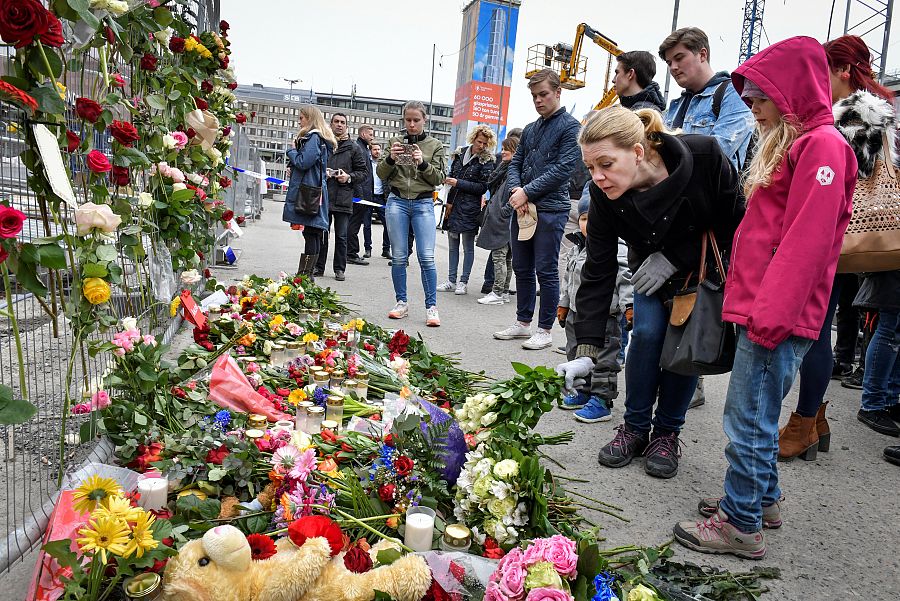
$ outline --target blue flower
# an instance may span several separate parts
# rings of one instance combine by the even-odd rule
[[[393,464],[393,457],[396,452],[394,448],[381,443],[379,451],[379,459],[375,461],[393,474],[395,472]]]
[[[611,587],[612,583],[616,581],[616,576],[605,572],[601,572],[594,578],[594,586],[597,592],[591,599],[591,601],[619,601],[619,599],[613,591]]]
[[[227,428],[231,422],[232,418],[230,412],[226,409],[222,409],[215,414],[214,419],[214,425],[224,432]]]
[[[320,387],[316,387],[313,396],[314,403],[318,406],[325,407],[328,395],[324,388]]]

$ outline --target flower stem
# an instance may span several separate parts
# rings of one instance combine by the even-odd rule
[[[55,81],[55,76],[49,62],[45,49],[43,45],[39,39],[37,39],[36,42],[45,67],[47,70],[48,77],[50,78],[51,82]]]
[[[26,379],[23,350],[19,328],[12,301],[11,283],[7,266],[4,262],[1,266],[5,291],[8,315],[11,324],[16,345],[18,364],[20,392],[24,400],[28,400],[27,381]]]
[[[70,410],[71,402],[71,386],[76,356],[80,346],[82,331],[79,327],[76,331],[72,346],[72,351],[67,365],[66,380],[64,394],[64,403],[61,418],[59,448],[59,470],[57,486],[61,486],[64,474],[66,429],[67,419]]]

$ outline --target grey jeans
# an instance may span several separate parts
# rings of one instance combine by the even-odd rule
[[[579,392],[598,397],[606,402],[608,408],[612,406],[612,400],[618,397],[617,380],[617,375],[621,368],[618,362],[621,340],[621,333],[619,323],[619,315],[610,315],[607,320],[606,331],[607,341],[596,361],[592,372],[587,376],[585,385],[580,388]],[[570,310],[567,315],[565,324],[567,357],[570,361],[575,359],[575,352],[577,344],[574,328],[576,313]]]
[[[513,272],[512,267],[512,262],[511,249],[509,243],[501,248],[492,250],[490,255],[494,268],[494,279],[493,292],[498,296],[509,292],[509,286]]]

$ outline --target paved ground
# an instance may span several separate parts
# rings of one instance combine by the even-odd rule
[[[900,470],[880,459],[882,447],[896,441],[869,431],[855,419],[860,394],[833,383],[828,392],[829,414],[833,432],[832,451],[813,462],[796,461],[778,466],[787,500],[784,505],[785,527],[767,534],[770,554],[761,564],[783,569],[783,580],[775,581],[766,599],[791,600],[894,600],[900,597],[900,567],[896,539],[900,523]],[[605,516],[591,516],[605,527],[604,533],[610,544],[658,544],[670,539],[672,525],[678,520],[695,517],[698,498],[720,494],[726,463],[722,452],[726,443],[721,424],[727,375],[706,379],[707,405],[690,411],[683,434],[684,452],[679,475],[667,482],[646,476],[639,461],[618,471],[598,466],[595,451],[612,436],[613,426],[621,421],[622,401],[615,405],[612,422],[595,425],[578,424],[568,412],[556,410],[545,416],[539,427],[543,432],[575,431],[575,441],[568,446],[550,449],[553,457],[568,468],[564,475],[591,481],[575,490],[623,507],[631,522],[626,524]],[[375,256],[370,267],[348,266],[346,282],[335,282],[330,267],[320,282],[343,293],[365,318],[389,327],[420,332],[426,342],[439,353],[459,353],[465,367],[500,379],[512,376],[510,361],[553,366],[563,357],[550,351],[524,351],[518,343],[494,341],[490,334],[515,320],[515,306],[484,306],[477,304],[487,252],[478,251],[468,296],[439,293],[439,307],[443,324],[441,328],[424,328],[424,307],[417,262],[413,260],[409,271],[410,317],[399,323],[385,318],[394,301],[387,260]],[[294,270],[303,244],[300,236],[280,222],[281,204],[267,202],[262,219],[245,229],[245,237],[235,244],[245,250],[237,269],[215,269],[219,281],[238,279],[245,273],[268,275]],[[760,564],[727,558],[701,555],[677,548],[677,559],[740,570]],[[436,252],[440,282],[447,277],[447,238],[439,232]],[[784,416],[797,403],[794,393],[784,402]],[[381,226],[374,227],[377,256],[380,252]],[[557,327],[553,335],[556,345],[563,344],[564,333]],[[24,593],[22,577],[6,580]]]

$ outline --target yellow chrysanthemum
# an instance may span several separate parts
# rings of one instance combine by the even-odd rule
[[[196,49],[199,44],[193,37],[186,37],[184,47],[186,51],[192,51]]]
[[[116,495],[106,497],[92,514],[92,518],[109,517],[114,517],[129,522],[135,521],[140,514],[144,513],[142,509],[132,506],[130,501],[126,497]]]
[[[93,475],[84,481],[73,493],[73,506],[76,511],[80,513],[89,513],[94,511],[100,504],[104,500],[108,497],[116,496],[120,496],[124,493],[115,480],[111,478],[104,478],[97,475]]]
[[[353,330],[357,330],[361,331],[363,329],[365,322],[361,319],[357,318],[351,320],[347,323],[342,326],[342,329],[346,331]]]
[[[290,394],[288,398],[288,402],[295,406],[299,403],[307,399],[308,397],[307,393],[302,389],[294,389]]]
[[[67,89],[65,85],[58,81],[56,81],[55,84],[61,99],[65,100],[65,96]]]
[[[143,556],[144,552],[157,548],[159,543],[154,538],[152,528],[156,518],[148,512],[141,511],[135,522],[131,532],[131,538],[127,543],[124,555],[126,557],[136,554],[139,558]]]
[[[82,528],[78,532],[82,537],[77,539],[77,543],[83,552],[99,553],[102,563],[107,563],[107,552],[115,555],[124,556],[129,539],[129,529],[126,521],[113,517],[103,517],[90,520],[88,528]]]
[[[269,322],[269,329],[275,329],[279,327],[284,324],[286,320],[283,316],[279,314],[272,318]]]
[[[170,303],[170,317],[174,318],[176,316],[181,304],[181,300],[180,296],[176,296]]]
[[[302,342],[305,343],[315,342],[319,340],[319,338],[317,334],[310,332],[306,334],[302,337]]]
[[[286,285],[284,285],[278,290],[277,295],[280,296],[287,296],[291,291],[291,287]]]

